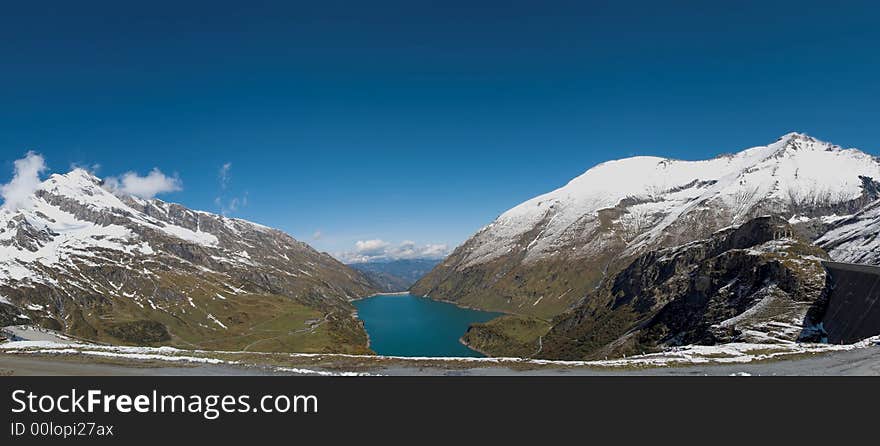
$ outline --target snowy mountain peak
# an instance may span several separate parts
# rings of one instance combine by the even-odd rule
[[[109,191],[101,179],[83,169],[75,169],[65,174],[53,174],[39,185],[24,205],[13,210],[4,208],[0,215],[0,287],[5,280],[22,280],[26,278],[33,282],[51,283],[53,271],[43,272],[38,265],[55,268],[60,262],[68,264],[76,259],[88,259],[108,254],[153,256],[167,246],[177,250],[184,245],[188,251],[211,249],[213,261],[252,265],[256,262],[247,249],[253,249],[256,255],[257,240],[271,245],[272,249],[262,249],[263,254],[291,249],[312,251],[309,247],[278,231],[269,231],[262,226],[205,212],[192,211],[183,206],[154,199],[146,200]],[[167,254],[179,256],[182,252],[172,252]]]
[[[842,150],[840,146],[825,142],[817,139],[804,133],[792,132],[779,138],[776,143],[769,146],[776,146],[780,152],[791,151],[837,151]]]
[[[57,178],[66,179],[67,181],[80,182],[88,182],[99,185],[102,183],[102,180],[87,170],[83,168],[76,167],[66,174],[53,174],[48,178]]]
[[[780,141],[785,143],[796,140],[816,140],[805,133],[793,131],[785,134],[779,137],[777,141]]]
[[[65,174],[54,174],[41,183],[37,191],[37,196],[53,195],[74,200],[81,203],[86,203],[103,207],[119,207],[124,206],[119,198],[110,191],[103,187],[104,182],[100,178],[79,167]]]
[[[588,170],[559,189],[529,200],[505,212],[466,243],[464,265],[476,265],[512,253],[523,253],[527,262],[556,254],[581,257],[594,255],[610,244],[621,244],[630,251],[665,242],[673,242],[711,234],[704,231],[742,223],[756,216],[772,214],[803,221],[837,213],[852,212],[869,198],[873,189],[864,187],[880,180],[880,160],[856,149],[844,149],[802,133],[792,132],[767,145],[749,148],[733,155],[698,161],[685,161],[646,156],[640,156],[602,163]]]

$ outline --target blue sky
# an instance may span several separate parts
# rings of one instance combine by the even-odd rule
[[[880,80],[880,9],[869,2],[593,2],[407,2],[261,2],[125,5],[120,2],[58,2],[53,6],[5,5],[0,23],[0,182],[9,181],[13,161],[30,149],[42,153],[53,172],[67,171],[70,165],[100,165],[98,175],[113,176],[132,171],[144,176],[154,168],[179,179],[181,190],[159,196],[194,208],[217,211],[278,227],[320,249],[335,253],[354,250],[357,241],[382,240],[388,245],[365,244],[377,249],[397,249],[403,241],[454,246],[509,207],[559,186],[598,162],[641,153],[694,160],[769,142],[790,131],[800,131],[843,145],[879,154]],[[219,172],[228,164],[225,184]]]

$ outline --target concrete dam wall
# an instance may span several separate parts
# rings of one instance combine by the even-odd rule
[[[829,274],[829,291],[826,310],[822,321],[830,344],[851,343],[880,334],[880,267],[876,266],[831,262],[822,262]]]

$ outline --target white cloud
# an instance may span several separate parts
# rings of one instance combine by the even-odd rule
[[[159,194],[173,192],[182,190],[180,178],[167,176],[156,167],[145,176],[141,176],[135,172],[128,172],[119,177],[109,177],[105,179],[105,186],[112,191],[116,193],[122,193],[148,199],[152,198]]]
[[[226,189],[230,178],[231,162],[227,162],[222,165],[219,171],[218,176],[220,180],[221,189]]]
[[[382,240],[378,239],[372,239],[374,240],[357,241],[355,245],[357,253],[363,255],[377,255],[381,254],[389,247],[388,243]]]
[[[379,239],[356,241],[354,251],[344,252],[337,255],[344,263],[360,263],[374,261],[386,261],[406,259],[435,258],[441,258],[446,256],[449,252],[447,244],[428,244],[420,246],[414,242],[407,240],[395,245]]]
[[[449,252],[449,247],[445,244],[428,244],[423,247],[422,254],[426,257],[436,258],[445,257]]]
[[[218,175],[220,189],[219,193],[214,202],[219,209],[220,214],[225,216],[234,213],[241,207],[247,205],[248,199],[247,191],[240,197],[227,198],[226,193],[231,177],[231,172],[232,162],[226,162],[219,168]]]
[[[247,206],[248,202],[248,195],[246,191],[241,197],[234,197],[230,199],[226,199],[221,196],[216,197],[214,201],[215,204],[219,209],[220,214],[224,216],[237,212],[240,208],[240,207]]]
[[[316,240],[320,240],[323,236],[323,235],[322,231],[318,230],[314,232],[312,236],[312,239]]]
[[[12,180],[8,183],[0,186],[0,193],[4,201],[3,208],[14,211],[29,204],[31,197],[40,185],[40,180],[39,175],[47,169],[43,156],[32,151],[28,151],[24,158],[19,159],[14,162],[14,168],[15,172]]]

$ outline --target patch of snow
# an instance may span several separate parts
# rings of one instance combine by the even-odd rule
[[[811,220],[812,219],[806,216],[801,215],[799,216],[793,216],[787,221],[791,224],[795,224],[800,223],[807,222]]]
[[[219,241],[217,237],[211,233],[200,231],[195,231],[179,226],[168,224],[157,228],[161,231],[171,236],[204,246],[214,247],[218,245]]]
[[[209,319],[224,329],[227,329],[227,326],[225,325],[214,316],[213,315],[209,313],[207,316]]]

